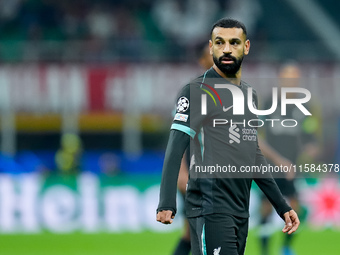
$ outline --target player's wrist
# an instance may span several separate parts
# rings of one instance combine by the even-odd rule
[[[281,211],[280,216],[283,220],[284,218],[284,214],[291,211],[292,210],[294,210],[289,206],[287,204],[287,207]]]
[[[163,207],[165,208],[159,208],[156,210],[156,214],[157,213],[164,211],[171,211],[173,216],[176,214],[176,210],[173,208]]]

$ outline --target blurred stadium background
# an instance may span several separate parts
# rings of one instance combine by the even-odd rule
[[[179,88],[202,71],[197,63],[197,52],[208,39],[210,27],[218,18],[228,16],[243,20],[247,27],[252,45],[250,55],[245,58],[243,75],[259,92],[260,98],[267,96],[277,75],[278,67],[287,60],[296,60],[301,66],[306,87],[312,91],[312,99],[317,102],[318,140],[322,153],[314,162],[340,164],[340,19],[338,14],[340,2],[336,0],[237,0],[110,0],[0,0],[0,103],[1,125],[0,184],[0,255],[95,254],[133,255],[138,254],[171,254],[182,228],[182,215],[178,215],[174,224],[168,227],[155,222],[162,162],[175,98]],[[300,179],[298,187],[303,207],[303,224],[294,246],[298,254],[312,254],[334,255],[340,253],[340,194],[339,173],[331,178],[316,178]],[[251,207],[251,228],[246,255],[260,254],[257,241],[258,203],[259,192],[254,186]],[[271,247],[273,254],[279,254],[280,233]]]

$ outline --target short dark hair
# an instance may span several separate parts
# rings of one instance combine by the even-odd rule
[[[215,27],[230,28],[241,28],[247,39],[247,33],[245,25],[241,22],[237,20],[230,18],[223,18],[219,20],[218,20],[212,27],[210,35],[212,35],[212,33]]]

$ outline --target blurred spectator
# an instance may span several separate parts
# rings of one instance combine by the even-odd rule
[[[57,169],[60,173],[67,174],[78,174],[81,169],[81,164],[80,166],[82,151],[82,146],[80,138],[77,135],[73,134],[63,134],[61,138],[61,147],[57,152],[55,156],[55,160],[57,168]]]
[[[105,4],[99,3],[92,8],[87,16],[87,22],[89,29],[90,35],[93,37],[100,39],[109,39],[113,37],[117,32],[117,26],[116,21],[113,15],[112,17],[111,11]]]
[[[256,33],[256,27],[259,20],[262,14],[262,10],[261,5],[258,0],[240,0],[236,1],[225,1],[224,9],[222,12],[222,16],[231,17],[238,20],[242,20],[242,22],[246,25],[247,29],[247,33],[250,37],[251,36]]]
[[[22,0],[1,0],[0,3],[0,18],[2,22],[7,21],[13,20],[17,15],[19,6],[20,6]]]
[[[62,4],[63,15],[62,20],[62,28],[68,40],[78,40],[85,39],[87,38],[88,30],[89,30],[85,21],[86,15],[87,15],[87,11],[89,8],[86,4],[82,2],[77,1],[79,2],[75,5],[74,2],[69,2],[67,1]]]
[[[316,134],[318,129],[318,122],[314,116],[306,116],[294,105],[286,105],[287,113],[283,116],[281,112],[281,101],[279,97],[276,110],[267,117],[278,120],[289,119],[295,120],[300,124],[293,127],[289,127],[277,125],[275,126],[266,125],[264,129],[265,141],[259,139],[259,145],[264,155],[267,159],[269,164],[273,166],[285,166],[290,167],[297,164],[299,156],[305,154],[309,156],[310,160],[319,158],[320,150],[318,143]],[[295,171],[276,173],[273,176],[281,192],[288,200],[290,205],[296,212],[300,213],[300,205],[298,191],[295,182]],[[269,249],[270,240],[272,235],[275,230],[271,224],[270,219],[272,212],[272,207],[266,198],[262,195],[261,214],[261,225],[259,234],[261,243],[261,254],[266,255],[270,254]],[[300,86],[301,80],[301,68],[294,62],[288,62],[280,67],[279,76],[279,86],[282,88],[296,88]],[[294,235],[284,236],[282,247],[282,255],[291,255],[295,254],[292,248],[292,242]],[[263,109],[268,109],[272,104],[272,98],[268,98]],[[288,93],[288,98],[300,98],[299,93]],[[309,125],[313,122],[316,125]],[[310,163],[314,161],[306,161]]]
[[[117,24],[119,39],[125,40],[128,39],[136,39],[141,38],[143,34],[142,27],[139,23],[135,15],[125,6],[121,6],[117,8],[115,8],[114,13]]]
[[[216,19],[218,8],[218,3],[214,0],[187,0],[183,1],[179,0],[163,0],[161,1],[156,1],[152,10],[154,21],[169,39],[185,46],[189,46],[192,48],[196,44],[206,38],[210,31],[210,26]]]

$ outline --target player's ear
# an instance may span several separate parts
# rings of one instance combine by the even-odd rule
[[[211,56],[213,54],[212,49],[212,45],[213,45],[211,40],[209,40],[209,51]]]
[[[250,48],[250,42],[248,38],[245,42],[244,49],[244,55],[248,55]]]

